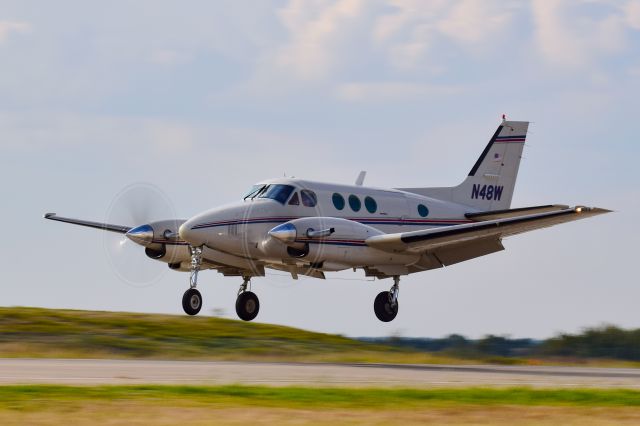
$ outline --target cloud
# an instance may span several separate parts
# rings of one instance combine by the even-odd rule
[[[633,29],[640,30],[640,0],[630,0],[626,5],[624,9],[626,16],[626,20],[628,25]]]
[[[22,34],[29,33],[32,27],[29,23],[22,21],[0,21],[0,43],[4,43],[12,33]]]
[[[335,50],[342,36],[348,31],[351,24],[357,20],[364,6],[364,0],[340,0],[336,2],[320,1],[293,0],[278,14],[282,23],[289,32],[290,41],[276,52],[276,63],[279,67],[290,71],[299,78],[305,80],[316,80],[324,78],[337,64]]]
[[[489,42],[505,31],[513,16],[512,8],[508,2],[471,0],[447,1],[391,0],[390,3],[395,9],[394,13],[386,14],[379,18],[373,30],[373,39],[381,48],[385,49],[392,63],[399,68],[409,69],[417,66],[425,60],[430,50],[434,50],[447,40],[451,40],[462,46],[470,46],[476,49],[490,46]]]
[[[627,46],[626,30],[628,18],[617,8],[604,2],[598,5],[602,9],[597,18],[588,14],[587,2],[578,3],[561,0],[532,0],[532,6],[534,29],[534,37],[539,53],[551,64],[572,68],[584,66],[593,62],[603,55],[617,53],[625,50]]]
[[[476,45],[488,41],[501,32],[512,19],[512,11],[504,7],[505,2],[491,2],[476,0],[464,0],[453,6],[448,15],[436,25],[438,29],[452,39],[462,43],[467,43]]]
[[[382,82],[378,83],[349,83],[338,86],[336,93],[337,97],[341,99],[354,102],[377,101],[397,101],[453,94],[461,92],[461,88],[452,86],[434,85],[421,84],[398,82]]]

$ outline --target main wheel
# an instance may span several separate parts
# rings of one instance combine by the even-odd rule
[[[387,291],[383,291],[377,295],[374,301],[374,311],[376,316],[380,321],[385,322],[390,322],[397,316],[399,304],[397,300],[394,307],[391,304],[391,293]]]
[[[182,300],[182,305],[184,310],[186,314],[190,315],[194,315],[198,314],[201,309],[202,305],[202,297],[199,291],[194,288],[189,288],[184,294]]]
[[[254,319],[258,314],[259,310],[259,302],[258,298],[254,293],[249,291],[245,291],[240,294],[237,299],[236,304],[236,311],[239,318],[245,321],[250,321]]]

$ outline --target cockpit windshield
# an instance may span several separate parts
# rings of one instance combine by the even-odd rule
[[[289,185],[276,184],[269,185],[258,194],[258,198],[266,198],[275,200],[282,204],[286,202],[291,194],[294,190],[294,187]]]
[[[283,204],[288,200],[295,188],[293,186],[280,184],[259,184],[251,186],[253,187],[244,195],[243,200],[259,198],[263,198],[272,199]]]
[[[249,191],[243,196],[243,200],[245,200],[248,198],[254,198],[261,190],[267,186],[268,185],[262,184],[256,184],[258,185],[253,185]]]

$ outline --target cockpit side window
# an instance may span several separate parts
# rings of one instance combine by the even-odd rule
[[[298,205],[300,204],[299,197],[297,192],[294,192],[294,193],[290,200],[288,204],[291,205]]]
[[[315,207],[317,203],[317,197],[315,193],[313,191],[309,190],[301,190],[300,193],[303,205],[307,207]]]
[[[258,196],[258,198],[265,198],[272,199],[279,202],[279,203],[284,204],[294,190],[294,187],[289,185],[276,184],[272,184],[267,186],[264,190],[262,190]]]

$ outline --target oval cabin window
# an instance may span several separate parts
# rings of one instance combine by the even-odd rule
[[[337,210],[343,210],[345,206],[345,201],[342,195],[338,193],[334,193],[332,197],[332,201],[334,206]]]
[[[348,199],[351,208],[354,212],[358,212],[361,208],[361,202],[359,198],[355,195],[351,194]]]
[[[421,217],[427,217],[429,213],[429,209],[424,205],[423,204],[419,204],[417,207],[418,212]]]
[[[375,213],[377,210],[377,203],[372,197],[368,196],[367,195],[364,200],[365,207],[369,213]]]

